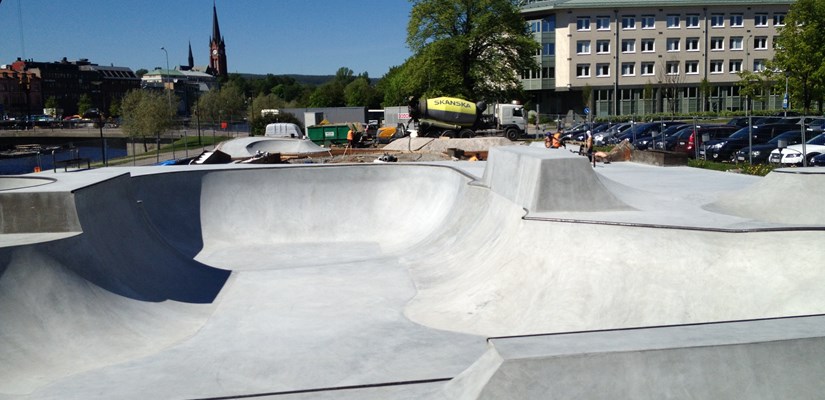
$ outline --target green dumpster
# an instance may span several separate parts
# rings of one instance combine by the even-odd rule
[[[316,144],[324,146],[328,146],[333,144],[338,145],[347,145],[347,134],[350,128],[347,124],[329,124],[327,125],[320,125],[310,126],[308,129],[309,139]]]

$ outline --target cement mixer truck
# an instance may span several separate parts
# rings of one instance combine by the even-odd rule
[[[411,98],[409,102],[410,119],[418,123],[418,136],[433,137],[469,138],[479,135],[503,135],[512,140],[516,140],[525,134],[527,123],[526,113],[522,105],[514,104],[497,104],[492,107],[492,114],[484,114],[487,110],[487,104],[482,101],[475,103],[458,98],[443,97],[429,99],[423,98]]]

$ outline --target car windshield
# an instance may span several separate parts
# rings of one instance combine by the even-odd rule
[[[729,139],[736,139],[747,138],[749,133],[748,133],[750,128],[749,127],[745,127],[738,130],[727,137]]]
[[[825,133],[823,133],[811,139],[807,142],[806,141],[807,144],[818,145],[825,145]]]
[[[773,138],[766,143],[770,144],[777,145],[779,140],[784,140],[789,141],[800,137],[802,133],[795,131],[789,131],[781,134]]]

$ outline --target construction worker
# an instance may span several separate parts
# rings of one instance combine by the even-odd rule
[[[347,136],[348,146],[352,148],[354,148],[354,135],[353,130],[351,127],[348,131]]]

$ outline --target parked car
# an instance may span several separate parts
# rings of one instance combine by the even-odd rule
[[[575,127],[570,130],[566,130],[563,136],[562,135],[562,140],[567,141],[584,141],[586,134],[587,130],[590,130],[592,135],[594,131],[595,132],[599,132],[607,129],[608,125],[607,123],[595,123],[591,124],[585,124],[579,125]]]
[[[753,128],[746,127],[742,128],[725,138],[708,141],[699,151],[701,155],[709,159],[716,161],[728,162],[733,161],[733,157],[736,151],[749,145],[762,144],[784,132],[799,128],[799,126],[794,124],[770,124]]]
[[[607,144],[614,144],[619,142],[615,140],[616,137],[631,127],[633,123],[619,123],[611,126],[604,131],[600,133],[596,133],[594,136],[594,143],[599,146]]]
[[[767,163],[770,155],[773,150],[777,148],[780,140],[785,140],[786,146],[798,144],[802,142],[802,135],[800,130],[791,130],[776,136],[764,144],[755,145],[738,150],[735,157],[737,162],[745,162],[751,160],[753,164]]]
[[[662,141],[655,142],[655,148],[658,150],[671,151],[675,151],[677,143],[681,141],[683,142],[687,141],[690,136],[693,132],[692,125],[679,125],[681,126],[670,127],[666,132],[662,132],[665,136]],[[675,128],[675,130],[670,130]]]
[[[784,149],[777,149],[772,151],[770,155],[770,162],[774,164],[780,164],[783,166],[794,166],[803,165],[803,157],[808,160],[808,164],[812,163],[814,158],[819,155],[825,153],[825,132],[809,140],[805,144],[805,153],[803,154],[802,144],[791,145]]]
[[[703,144],[702,139],[705,134],[709,136],[708,142],[729,137],[733,133],[744,128],[738,128],[732,125],[707,125],[705,126],[699,126],[695,129],[687,128],[691,133],[686,140],[684,139],[677,140],[673,151],[686,153],[690,157],[695,157],[697,152],[697,145],[701,149]]]
[[[740,128],[748,125],[748,122],[749,118],[747,117],[735,117],[733,118],[727,122],[727,125],[735,126]]]
[[[642,138],[651,137],[658,134],[663,129],[657,121],[652,123],[636,124],[636,125],[628,129],[621,134],[615,137],[615,143],[618,143],[626,139],[632,142]]]
[[[809,165],[814,166],[825,166],[825,153],[819,155],[814,157]]]
[[[819,118],[812,120],[806,127],[806,131],[816,134],[820,133],[824,131],[823,127],[825,126],[825,118]]]
[[[660,134],[653,137],[651,142],[648,145],[648,149],[666,150],[671,151],[673,150],[675,144],[674,139],[670,138],[672,136],[682,130],[691,126],[690,124],[681,123],[668,126],[667,128],[663,130]],[[667,144],[669,139],[671,144]]]

